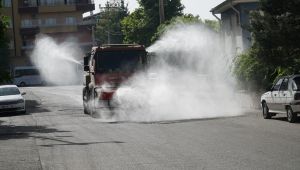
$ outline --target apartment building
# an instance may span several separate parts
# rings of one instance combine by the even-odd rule
[[[52,37],[59,42],[66,40],[68,38],[76,38],[83,50],[87,50],[93,45],[91,24],[89,23],[83,22],[83,18],[82,14],[86,12],[93,11],[95,7],[93,0],[2,0],[3,5],[2,14],[9,16],[10,22],[8,33],[11,39],[10,43],[11,61],[12,67],[26,65],[31,65],[29,57],[30,53],[33,49],[36,36],[41,33]]]

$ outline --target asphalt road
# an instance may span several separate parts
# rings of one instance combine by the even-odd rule
[[[263,120],[259,112],[254,111],[242,116],[237,117],[196,120],[169,121],[148,123],[126,122],[105,123],[84,114],[81,103],[81,87],[31,87],[21,89],[27,92],[28,115],[9,114],[1,115],[0,120],[0,169],[68,169],[72,170],[107,169],[208,169],[271,169],[300,169],[300,121],[294,124],[288,123],[284,117],[276,117],[271,120]]]

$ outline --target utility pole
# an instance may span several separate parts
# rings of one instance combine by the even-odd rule
[[[165,21],[164,6],[164,0],[159,0],[159,10],[160,20],[160,24],[161,24]]]
[[[14,7],[15,9],[14,5],[14,1],[11,1],[12,15],[12,26],[13,34],[14,48],[14,57],[18,56],[17,55],[17,51],[16,47],[17,49],[16,44],[16,32],[15,28],[16,30],[15,25],[15,16],[14,9],[15,11]]]

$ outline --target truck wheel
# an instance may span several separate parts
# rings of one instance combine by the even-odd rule
[[[290,107],[291,106],[287,107],[287,118],[288,122],[293,123],[295,122],[297,118],[297,114],[293,112],[292,108]]]
[[[88,100],[89,102],[88,97],[88,92],[86,88],[83,88],[83,102],[84,114],[89,114],[88,105]]]
[[[262,105],[262,110],[264,119],[271,119],[272,115],[270,113],[266,102],[263,102]]]
[[[95,94],[92,93],[94,92],[92,92],[89,97],[88,104],[87,104],[89,112],[89,113],[93,118],[93,114],[94,115],[96,111],[95,106]]]

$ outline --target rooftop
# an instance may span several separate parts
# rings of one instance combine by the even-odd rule
[[[215,14],[219,14],[231,8],[231,6],[234,6],[238,4],[245,3],[259,2],[259,0],[227,0],[223,2],[217,6],[211,9],[210,12],[214,13]]]

